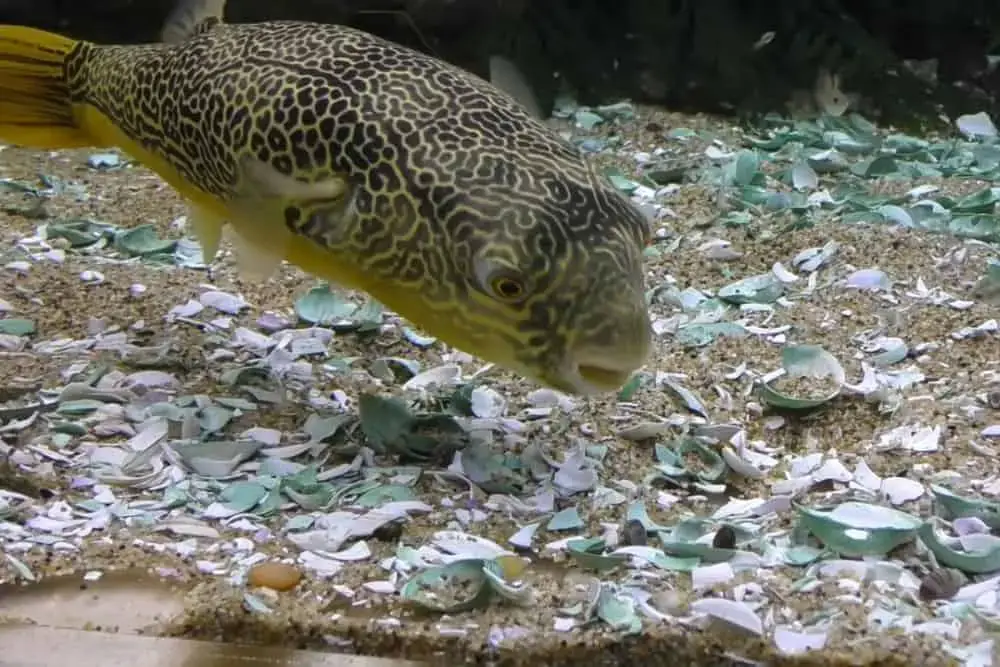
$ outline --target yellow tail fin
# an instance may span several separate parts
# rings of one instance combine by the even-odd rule
[[[94,140],[77,124],[65,71],[66,59],[78,45],[77,41],[49,32],[21,26],[0,25],[0,140],[10,143],[38,149],[57,149],[90,146]]]

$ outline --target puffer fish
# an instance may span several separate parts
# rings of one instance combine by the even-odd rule
[[[101,45],[23,26],[0,25],[0,140],[31,148],[117,147],[156,173],[188,202],[192,229],[210,262],[218,251],[224,227],[232,239],[240,271],[249,279],[265,279],[284,261],[343,288],[363,291],[429,335],[545,386],[573,394],[594,394],[617,390],[647,361],[653,343],[644,287],[643,251],[652,236],[648,219],[577,150],[500,88],[451,64],[347,26],[291,21],[233,24],[223,21],[224,0],[182,0],[163,29],[163,42],[137,45]]]

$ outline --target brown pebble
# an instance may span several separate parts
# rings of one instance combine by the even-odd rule
[[[253,566],[249,571],[247,582],[250,587],[265,587],[277,591],[289,591],[298,584],[302,577],[301,571],[295,566],[278,562],[265,562]]]
[[[951,568],[941,568],[931,572],[922,580],[919,591],[920,598],[926,601],[935,600],[944,600],[952,598],[963,585],[967,583],[967,579],[961,571]]]

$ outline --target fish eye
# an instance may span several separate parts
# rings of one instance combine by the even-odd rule
[[[523,301],[531,292],[531,281],[507,259],[493,258],[486,256],[480,256],[473,261],[475,283],[481,292],[501,302],[512,304]]]
[[[489,282],[489,286],[494,296],[501,300],[509,302],[514,302],[523,298],[527,292],[524,283],[517,279],[508,275],[499,275],[491,278]]]

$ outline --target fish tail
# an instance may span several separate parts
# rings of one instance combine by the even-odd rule
[[[94,145],[93,137],[79,123],[74,109],[68,77],[67,61],[83,43],[54,33],[22,26],[0,25],[0,140],[10,143],[36,149],[57,149],[81,147]]]

